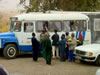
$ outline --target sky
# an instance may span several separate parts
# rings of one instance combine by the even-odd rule
[[[19,1],[20,0],[0,0],[0,10],[14,10],[22,8],[22,7],[18,5]]]

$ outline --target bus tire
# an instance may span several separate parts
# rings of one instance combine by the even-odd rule
[[[9,44],[5,46],[3,52],[4,56],[9,59],[12,59],[16,57],[18,53],[18,49],[16,45],[12,44]]]
[[[96,65],[100,66],[100,56],[98,56],[95,62],[96,64]]]

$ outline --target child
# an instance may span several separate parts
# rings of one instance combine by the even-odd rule
[[[74,33],[71,34],[71,39],[69,39],[67,45],[68,43],[69,49],[68,53],[69,61],[73,61],[74,63],[75,59],[73,55],[76,44],[76,41],[74,37]]]
[[[65,61],[66,54],[65,51],[65,45],[66,43],[64,39],[64,36],[62,34],[61,38],[62,39],[58,42],[59,46],[60,57],[60,61]]]

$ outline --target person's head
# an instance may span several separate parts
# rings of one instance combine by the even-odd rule
[[[62,33],[61,40],[65,39],[65,35],[63,34]]]
[[[44,22],[43,26],[48,28],[48,22],[46,22],[48,21]]]
[[[74,25],[74,22],[72,21],[71,20],[70,25]]]
[[[57,30],[55,28],[54,32],[57,33]]]
[[[62,35],[65,39],[65,34],[63,34]]]
[[[61,36],[61,40],[65,39],[64,38],[64,36]]]
[[[70,35],[69,34],[69,32],[66,32],[66,36]]]
[[[35,33],[32,33],[32,36],[35,37]]]
[[[74,34],[73,32],[71,35],[71,36],[73,39],[75,35]]]

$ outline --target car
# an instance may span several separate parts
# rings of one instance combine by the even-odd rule
[[[83,61],[88,62],[94,62],[98,65],[100,65],[100,41],[98,39],[97,42],[92,44],[85,45],[79,46],[76,47],[75,50],[74,54],[76,59],[79,59],[82,63]]]

